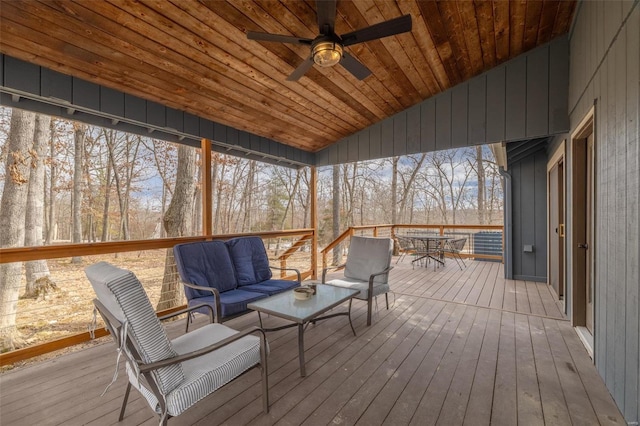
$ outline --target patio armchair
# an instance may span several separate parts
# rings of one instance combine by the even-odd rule
[[[269,410],[267,372],[267,344],[264,331],[257,327],[237,331],[218,323],[213,323],[213,312],[209,312],[211,323],[171,340],[159,320],[186,313],[201,306],[188,308],[159,319],[156,314],[140,282],[132,272],[118,268],[105,262],[101,262],[86,268],[85,272],[97,296],[93,303],[102,317],[118,348],[118,359],[116,365],[116,377],[120,358],[124,356],[126,372],[129,379],[118,421],[123,419],[128,398],[132,386],[138,390],[159,418],[159,424],[165,425],[170,417],[176,417],[207,396],[253,367],[259,367],[262,371],[262,398],[263,410],[266,414]]]
[[[449,240],[445,245],[443,249],[443,253],[451,255],[456,261],[461,270],[464,270],[460,263],[466,267],[466,265],[463,259],[460,254],[464,248],[468,238],[461,238],[459,239]]]
[[[384,294],[387,309],[389,308],[388,295],[390,288],[388,280],[389,273],[394,267],[390,265],[393,248],[393,240],[389,238],[382,238],[353,236],[351,239],[346,264],[323,269],[322,278],[322,283],[334,286],[359,290],[360,292],[355,298],[367,301],[367,326],[371,326],[372,302],[374,297]],[[326,277],[328,270],[344,268],[344,276],[327,281]]]
[[[396,261],[396,265],[398,263],[408,254],[416,255],[416,249],[412,239],[407,237],[398,235],[394,237],[394,240],[397,245],[399,257]]]

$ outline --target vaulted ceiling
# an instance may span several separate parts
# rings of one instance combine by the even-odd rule
[[[412,15],[413,27],[411,32],[346,47],[348,52],[373,72],[361,82],[339,65],[329,68],[314,67],[298,81],[286,81],[287,76],[309,56],[309,46],[247,40],[246,31],[267,32],[313,39],[318,33],[315,1],[283,0],[250,1],[164,0],[58,0],[3,0],[0,9],[0,51],[4,54],[150,100],[314,153],[340,139],[407,108],[569,31],[576,1],[500,0],[486,1],[338,0],[335,33],[342,34],[407,14]]]

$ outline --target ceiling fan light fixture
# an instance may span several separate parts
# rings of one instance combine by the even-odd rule
[[[313,46],[312,54],[313,60],[317,65],[324,67],[330,67],[335,65],[340,62],[343,54],[343,48],[339,43],[328,41],[322,41]]]

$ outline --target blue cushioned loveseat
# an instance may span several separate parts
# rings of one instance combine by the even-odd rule
[[[298,270],[286,268],[297,273],[297,281],[277,279],[273,279],[271,269],[283,269],[270,266],[264,244],[260,237],[240,237],[225,241],[219,240],[180,244],[176,245],[173,250],[178,271],[185,287],[185,292],[189,307],[204,303],[213,307],[216,322],[222,322],[227,319],[246,313],[248,303],[300,286],[301,277]],[[209,312],[202,307],[203,314]]]

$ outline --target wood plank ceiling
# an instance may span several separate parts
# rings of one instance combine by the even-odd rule
[[[2,0],[0,11],[0,52],[14,57],[147,99],[312,152],[398,112],[567,32],[575,9],[575,1],[502,0],[484,1],[400,1],[376,0],[338,1],[335,32],[342,34],[406,14],[413,17],[412,32],[347,47],[347,51],[368,67],[373,74],[361,82],[339,65],[331,68],[314,67],[296,83],[285,79],[309,54],[308,46],[252,41],[246,39],[246,30],[314,38],[318,32],[314,1],[284,0],[252,0],[212,1],[177,0],[39,1]]]

